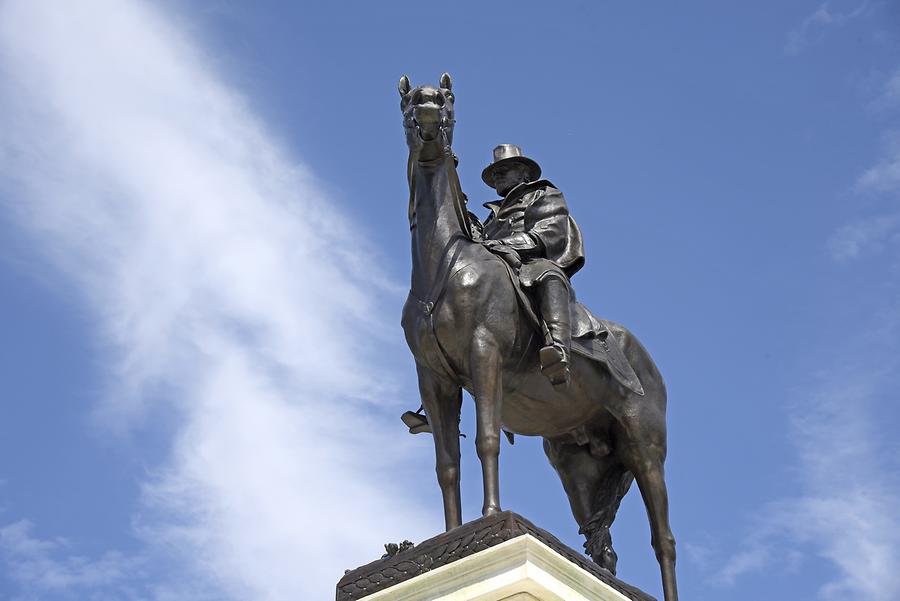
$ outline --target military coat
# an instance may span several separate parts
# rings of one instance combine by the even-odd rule
[[[570,214],[563,194],[546,179],[521,184],[510,191],[504,199],[488,202],[483,205],[491,211],[483,225],[483,238],[502,241],[520,253],[523,264],[519,274],[523,285],[527,287],[539,282],[544,278],[556,274],[564,275],[565,282],[584,265],[584,250],[582,234],[577,224]]]

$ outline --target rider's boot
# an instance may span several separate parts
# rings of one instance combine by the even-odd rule
[[[565,283],[558,278],[553,277],[545,280],[538,286],[541,315],[547,325],[553,344],[542,348],[540,352],[540,357],[542,373],[547,377],[554,386],[563,386],[567,384],[569,377],[569,369],[571,342],[570,309],[570,299],[569,290]]]

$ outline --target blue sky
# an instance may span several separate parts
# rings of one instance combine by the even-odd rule
[[[378,557],[383,542],[430,537],[443,524],[429,438],[406,436],[397,415],[417,405],[413,366],[398,325],[409,269],[404,146],[395,85],[403,72],[419,85],[451,72],[457,99],[456,147],[463,186],[474,205],[492,197],[478,177],[496,143],[519,143],[563,192],[586,237],[587,265],[574,280],[579,297],[601,315],[628,325],[652,352],[668,383],[670,447],[667,469],[683,599],[900,599],[900,451],[896,437],[900,311],[900,11],[896,3],[869,1],[643,4],[602,2],[406,4],[356,3],[310,6],[278,1],[185,3],[96,0],[74,3],[0,1],[0,379],[0,600],[328,599],[342,571]],[[501,453],[503,502],[579,549],[581,541],[558,481],[536,440],[521,439]],[[621,577],[657,596],[661,587],[637,490],[625,499],[614,530]],[[482,496],[469,405],[465,405],[464,517],[477,517]]]

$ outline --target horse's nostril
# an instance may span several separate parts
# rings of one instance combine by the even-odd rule
[[[414,91],[409,102],[414,106],[418,106],[426,104],[433,104],[439,107],[443,107],[446,103],[446,99],[440,91],[426,87],[418,90]]]

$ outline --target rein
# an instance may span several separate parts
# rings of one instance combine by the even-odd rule
[[[415,300],[428,320],[432,336],[436,345],[438,358],[447,376],[461,386],[464,380],[451,364],[445,350],[438,339],[434,325],[434,312],[446,289],[447,283],[468,264],[459,265],[458,261],[462,248],[457,243],[462,239],[475,242],[472,230],[472,226],[456,168],[456,158],[453,154],[447,141],[446,133],[442,126],[441,133],[444,142],[442,155],[432,161],[418,161],[416,153],[411,152],[408,161],[408,181],[410,192],[408,215],[411,229],[416,226],[415,199],[415,163],[427,167],[433,167],[445,162],[453,207],[461,232],[451,236],[440,255],[446,256],[452,252],[450,258],[434,281],[426,299],[421,299],[410,290],[409,297]]]
[[[444,142],[442,155],[430,161],[418,161],[417,154],[410,151],[408,162],[407,176],[410,193],[408,215],[411,230],[415,223],[415,163],[427,167],[437,166],[442,160],[446,165],[447,175],[455,214],[464,237],[474,242],[471,220],[466,205],[465,196],[462,191],[456,167],[457,160],[450,147],[445,130],[441,127],[441,136]]]

